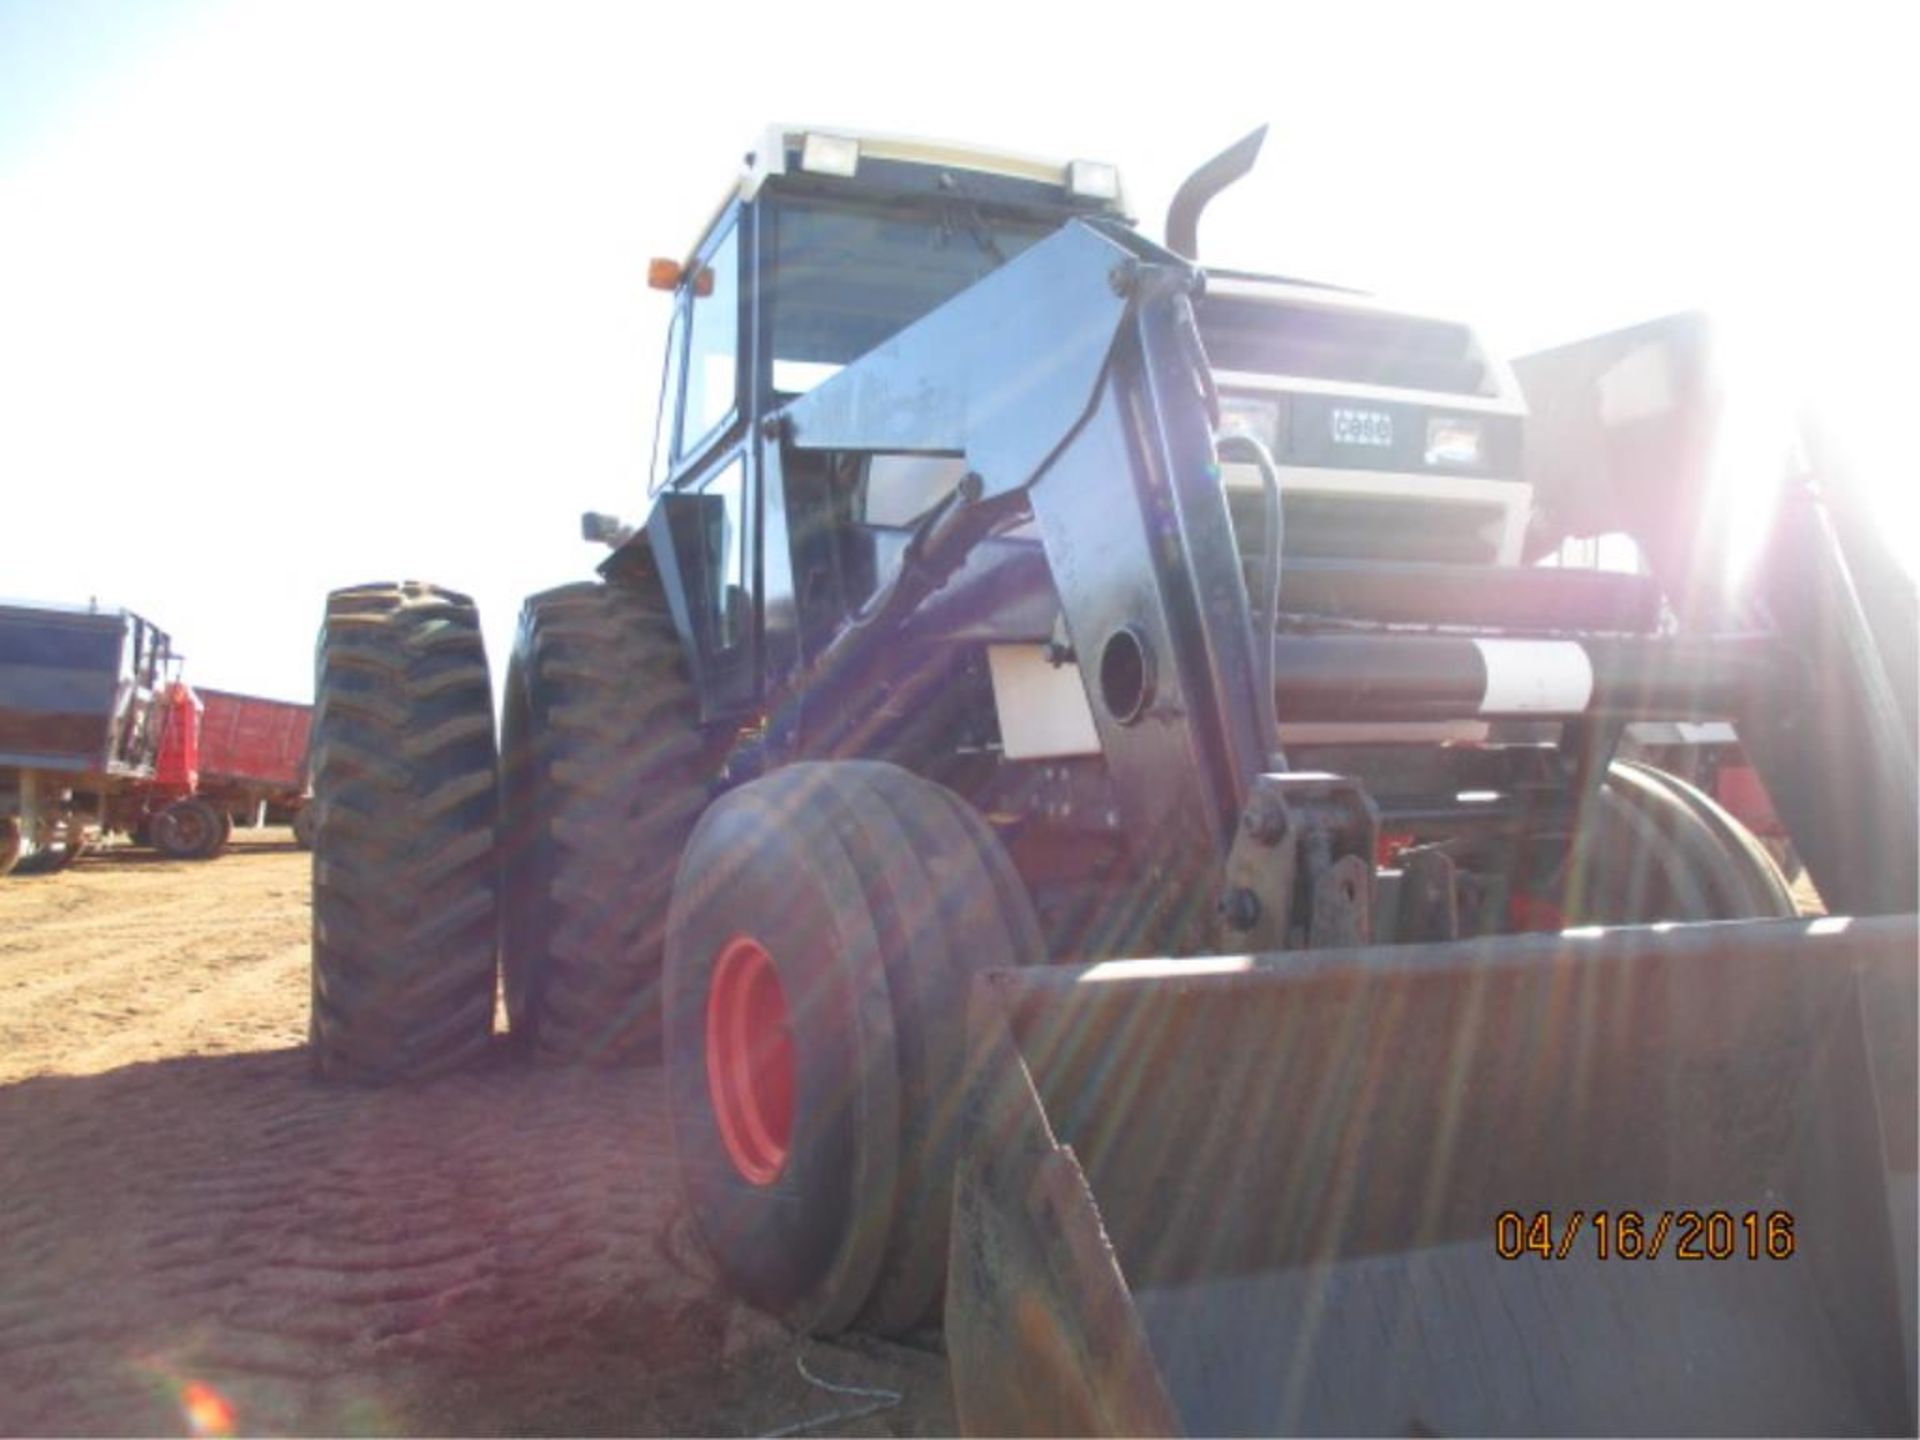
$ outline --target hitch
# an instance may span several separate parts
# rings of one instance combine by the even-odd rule
[[[1227,858],[1224,888],[1218,909],[1223,946],[1240,949],[1298,949],[1364,945],[1371,942],[1374,895],[1374,855],[1379,822],[1377,808],[1360,783],[1352,778],[1315,772],[1264,773],[1254,780]]]

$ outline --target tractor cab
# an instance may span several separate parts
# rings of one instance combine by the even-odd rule
[[[676,303],[664,364],[652,484],[679,483],[746,421],[808,391],[1075,217],[1125,219],[1119,172],[1092,161],[1055,162],[935,142],[774,127],[748,156],[742,175],[686,260],[652,262],[650,284],[674,291]]]
[[[1113,166],[1089,160],[1053,161],[946,143],[775,126],[767,130],[697,244],[683,261],[654,260],[649,283],[674,292],[649,485],[687,579],[687,605],[676,613],[709,720],[747,712],[764,693],[769,656],[778,670],[790,669],[803,649],[802,633],[839,623],[903,529],[950,491],[966,467],[956,456],[884,460],[831,502],[860,527],[867,553],[800,577],[801,592],[754,517],[786,508],[767,489],[779,481],[779,457],[761,423],[1072,220],[1126,221],[1121,178]],[[608,539],[634,539],[609,528]]]

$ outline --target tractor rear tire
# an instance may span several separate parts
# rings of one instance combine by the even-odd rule
[[[207,860],[217,855],[224,846],[229,825],[222,813],[204,799],[189,796],[168,806],[153,818],[151,829],[153,844],[167,858],[179,860]]]
[[[715,802],[696,828],[676,880],[667,941],[667,1059],[670,1107],[683,1183],[704,1240],[735,1291],[798,1328],[824,1335],[852,1327],[901,1334],[933,1319],[944,1281],[968,990],[977,971],[1041,961],[1043,941],[1024,887],[996,838],[976,813],[947,790],[888,764],[800,763],[749,783]]]
[[[1643,762],[1615,761],[1576,833],[1569,852],[1552,885],[1566,925],[1629,924],[1793,917],[1797,912],[1791,889],[1759,839],[1707,795],[1683,780]]]
[[[542,1059],[596,1062],[658,1058],[661,1048],[661,970],[668,907],[680,855],[705,805],[718,755],[699,725],[699,705],[665,598],[650,574],[638,582],[573,584],[532,596],[525,604],[506,682],[502,740],[502,967],[509,1026],[517,1048]]]
[[[468,597],[417,582],[354,587],[330,594],[317,649],[313,753],[314,818],[311,1067],[319,1078],[379,1083],[416,1079],[460,1068],[479,1058],[489,1045],[495,997],[495,750],[491,687],[476,607]]]

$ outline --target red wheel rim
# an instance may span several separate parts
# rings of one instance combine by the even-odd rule
[[[1557,932],[1567,928],[1567,918],[1561,907],[1551,899],[1517,891],[1509,897],[1508,908],[1509,930],[1523,933]]]
[[[770,1185],[782,1174],[790,1153],[794,1099],[794,1058],[787,1003],[778,973],[767,951],[756,940],[743,935],[726,942],[715,962],[710,986],[706,1024],[706,1061],[710,1094],[723,1145],[739,1173],[753,1185]]]

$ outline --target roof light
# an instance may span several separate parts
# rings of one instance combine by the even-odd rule
[[[1120,197],[1120,182],[1117,168],[1108,163],[1076,159],[1069,164],[1068,191],[1076,197],[1100,201],[1117,202]]]
[[[856,174],[859,158],[859,145],[856,140],[826,134],[808,133],[804,138],[800,168],[807,172],[850,178]]]
[[[648,270],[648,284],[651,289],[669,291],[676,289],[680,283],[683,276],[682,264],[677,260],[663,257],[656,257],[650,260]]]

